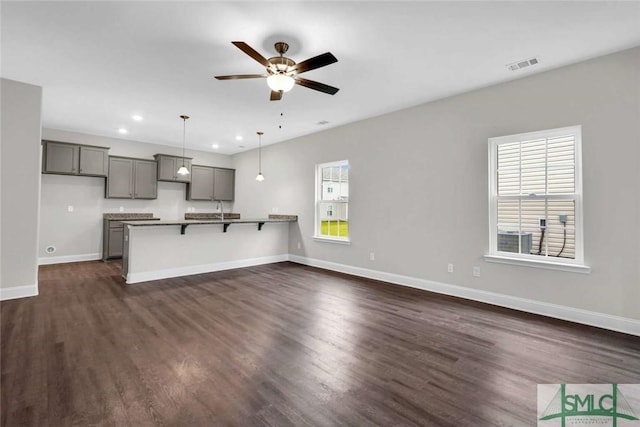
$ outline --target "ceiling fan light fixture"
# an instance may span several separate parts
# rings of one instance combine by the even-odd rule
[[[294,78],[285,74],[278,73],[270,75],[267,79],[267,83],[269,87],[272,91],[282,92],[286,92],[290,91],[293,87],[295,83]]]

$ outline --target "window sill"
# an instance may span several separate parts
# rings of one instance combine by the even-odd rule
[[[349,245],[351,244],[350,240],[346,239],[337,239],[319,236],[312,236],[313,240],[326,243],[333,243],[345,245]]]
[[[542,261],[495,255],[486,254],[484,257],[487,262],[497,263],[529,267],[577,273],[590,274],[592,268],[586,265],[556,262]]]

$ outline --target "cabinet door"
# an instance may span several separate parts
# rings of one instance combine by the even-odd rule
[[[179,158],[176,158],[176,163],[175,167],[176,175],[175,173],[176,179],[174,179],[178,182],[191,182],[191,177],[192,167],[191,160],[185,158],[184,161],[181,157],[177,157]],[[177,174],[177,170],[183,165],[189,170],[190,174],[184,175]]]
[[[78,174],[79,154],[79,147],[75,145],[51,142],[46,142],[44,148],[43,172],[50,173],[73,174]]]
[[[235,169],[227,169],[215,168],[214,173],[214,200],[230,201],[234,201],[235,175]]]
[[[134,164],[132,159],[109,157],[108,176],[107,181],[106,198],[133,198],[133,174]]]
[[[85,146],[80,146],[80,162],[79,173],[82,175],[103,176],[107,176],[108,170],[108,150],[104,148]]]
[[[135,175],[134,186],[134,198],[143,199],[157,199],[157,162],[153,161],[135,160],[135,166],[134,170]]]
[[[109,229],[109,235],[108,252],[107,256],[110,258],[115,257],[121,257],[123,253],[123,237],[124,231],[123,227],[113,227]]]
[[[213,200],[214,190],[214,168],[194,165],[191,168],[191,181],[188,187],[187,196],[187,200],[204,200],[209,201]]]
[[[175,181],[176,179],[177,166],[176,165],[176,158],[168,156],[157,156],[158,166],[158,171],[157,180],[164,181]]]

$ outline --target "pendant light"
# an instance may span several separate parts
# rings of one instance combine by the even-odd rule
[[[183,119],[183,147],[182,166],[178,169],[177,174],[182,175],[189,175],[190,173],[188,169],[185,165],[185,152],[186,130],[186,121],[190,117],[186,115],[181,115],[180,118]]]
[[[259,137],[259,172],[257,176],[256,177],[256,181],[262,182],[265,179],[261,172],[261,140],[263,133],[264,132],[258,131],[257,133]]]

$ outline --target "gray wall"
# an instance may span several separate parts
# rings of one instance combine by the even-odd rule
[[[264,148],[262,170],[267,180],[257,184],[257,151],[234,155],[237,176],[235,209],[250,217],[274,211],[299,214],[299,223],[290,233],[289,252],[299,256],[423,279],[634,319],[640,319],[640,229],[640,47],[352,124]],[[488,250],[488,138],[572,125],[583,125],[583,166],[585,262],[593,268],[590,275],[488,263],[482,257]],[[346,159],[350,162],[350,218],[351,246],[313,241],[314,199],[314,166],[318,163]],[[472,266],[481,266],[481,278],[472,277]],[[447,262],[455,264],[455,273],[447,273]],[[375,252],[375,261],[369,261],[369,252]]]
[[[1,298],[12,297],[37,293],[37,266],[38,220],[40,189],[40,157],[41,113],[42,91],[40,87],[5,79],[1,79],[1,178],[1,271],[0,289],[19,288],[18,294],[2,293]]]
[[[40,228],[40,244],[38,248],[38,255],[41,263],[61,262],[99,258],[102,252],[102,214],[110,212],[119,212],[122,206],[125,212],[150,212],[163,219],[183,219],[189,207],[195,212],[215,212],[216,203],[203,201],[195,202],[186,201],[186,183],[158,182],[158,199],[151,200],[104,199],[105,178],[85,177],[44,174],[37,174],[42,181]],[[43,139],[110,147],[109,154],[123,156],[152,159],[155,153],[182,155],[181,147],[172,147],[70,132],[50,129],[43,129]],[[185,155],[193,158],[193,163],[231,168],[231,156],[187,150]],[[46,253],[45,248],[51,245],[57,248],[53,254]],[[232,209],[232,203],[225,203],[225,211]],[[73,212],[68,212],[68,206],[73,206]]]

